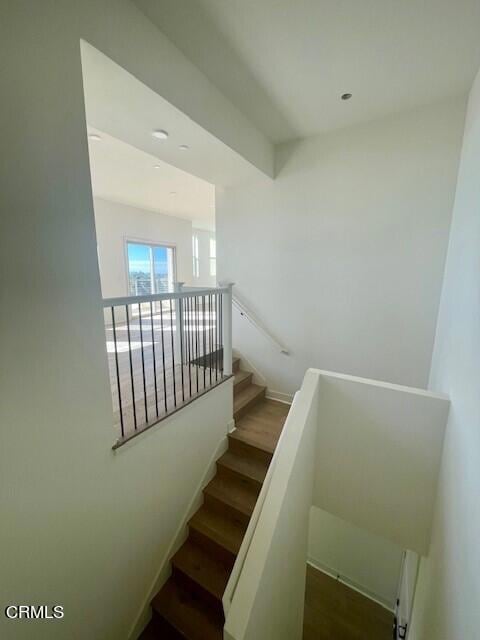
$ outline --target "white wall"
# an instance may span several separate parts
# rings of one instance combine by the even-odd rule
[[[192,226],[191,221],[144,210],[98,198],[95,198],[94,204],[95,220],[102,294],[104,298],[129,295],[126,256],[126,239],[174,245],[176,249],[177,280],[192,284]]]
[[[309,516],[314,478],[314,455],[317,432],[318,376],[313,372],[307,371],[301,389],[297,394],[284,426],[272,464],[270,483],[254,534],[252,538],[226,620],[224,634],[225,640],[301,640],[303,635],[303,620]]]
[[[446,397],[416,389],[323,371],[319,371],[320,378],[319,397],[319,421],[315,469],[316,476],[313,499],[313,505],[374,534],[388,539],[402,548],[424,553],[428,548],[436,488],[444,434],[450,404]]]
[[[87,39],[143,81],[186,104],[191,117],[202,113],[212,126],[233,127],[236,112],[128,0],[45,1],[38,3],[21,0],[0,5],[1,81],[9,97],[0,101],[2,132],[0,184],[0,336],[1,362],[0,385],[0,499],[2,524],[0,528],[0,601],[2,608],[8,603],[65,605],[64,620],[16,624],[0,615],[0,636],[6,640],[93,640],[121,640],[125,638],[197,481],[231,416],[231,385],[227,383],[115,455],[111,449],[114,437],[97,257],[80,62],[80,37]],[[231,137],[241,136],[242,124],[231,130]]]
[[[199,278],[194,278],[194,286],[214,287],[216,284],[216,276],[210,276],[210,239],[215,239],[215,232],[197,228],[193,228],[193,233],[198,237],[199,253]]]
[[[397,594],[403,552],[400,547],[383,538],[374,535],[313,506],[310,513],[308,558],[313,565],[334,575],[393,610]]]
[[[427,385],[441,287],[464,118],[465,99],[458,100],[398,115],[384,120],[281,146],[278,150],[278,175],[274,183],[265,179],[216,192],[216,225],[219,261],[217,279],[234,281],[239,294],[268,328],[292,351],[290,357],[281,356],[247,321],[235,318],[234,345],[265,376],[269,387],[276,391],[291,393],[298,388],[305,370],[311,366],[415,386]]]
[[[479,637],[480,618],[480,371],[480,79],[478,75],[470,96],[451,232],[430,383],[432,388],[449,394],[453,406],[447,427],[431,547],[427,559],[422,559],[414,608],[413,627],[408,640],[474,640]]]

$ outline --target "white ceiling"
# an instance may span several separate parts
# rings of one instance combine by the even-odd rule
[[[89,133],[99,134],[102,140],[93,140],[89,138],[89,150],[93,192],[95,196],[152,211],[191,220],[194,226],[213,230],[215,225],[215,187],[211,184],[163,161],[105,133],[89,126]]]
[[[474,0],[135,0],[137,4],[157,25],[259,129],[276,142],[296,137],[303,137],[373,119],[402,110],[432,103],[468,91],[480,63],[480,1]],[[339,99],[344,92],[352,92],[353,98],[346,103]]]
[[[175,167],[216,185],[225,186],[259,173],[251,164],[160,96],[106,56],[82,40],[81,47],[86,116],[88,125],[130,145]],[[158,140],[152,137],[151,132],[156,129],[168,130],[169,136],[167,140]],[[182,151],[179,147],[184,144],[188,145],[188,151]]]

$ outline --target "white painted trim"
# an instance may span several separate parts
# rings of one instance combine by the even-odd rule
[[[394,610],[390,604],[380,596],[370,591],[366,588],[345,576],[340,574],[333,569],[309,557],[307,561],[308,565],[336,580],[374,602],[390,612],[394,615]]]
[[[292,404],[294,395],[272,390],[267,387],[266,394],[266,398],[290,405]]]
[[[213,478],[216,472],[216,461],[228,450],[228,439],[225,435],[219,443],[208,464],[204,474],[197,488],[173,537],[172,542],[167,550],[161,563],[160,567],[142,604],[139,612],[132,626],[128,635],[129,640],[137,640],[151,618],[150,603],[152,599],[165,583],[171,575],[171,559],[188,537],[188,523],[191,518],[203,503],[203,491],[205,487]],[[230,421],[227,426],[229,432],[232,421]]]

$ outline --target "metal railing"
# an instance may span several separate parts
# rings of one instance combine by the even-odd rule
[[[289,349],[278,340],[265,326],[261,321],[247,306],[237,295],[234,295],[232,299],[233,304],[237,309],[241,316],[250,322],[250,324],[256,328],[269,342],[273,344],[276,349],[285,355],[289,355]]]
[[[103,303],[114,420],[119,436],[114,448],[186,405],[232,375],[231,313],[232,297],[231,285],[214,288],[183,289],[183,283],[176,283],[175,292],[104,299]]]

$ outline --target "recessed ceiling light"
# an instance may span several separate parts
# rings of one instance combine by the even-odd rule
[[[88,136],[90,140],[99,141],[101,140],[101,136],[97,134],[93,133],[92,133],[88,135]]]
[[[351,93],[343,93],[341,97],[342,100],[348,100],[353,97]]]
[[[168,138],[169,136],[168,132],[164,130],[158,129],[160,130],[153,130],[152,132],[152,136],[158,139],[164,140]]]
[[[161,165],[160,165],[156,164],[158,165],[154,165],[154,169],[161,169]]]
[[[185,151],[189,149],[189,146],[185,144],[183,144],[179,146],[179,149],[183,151]]]

